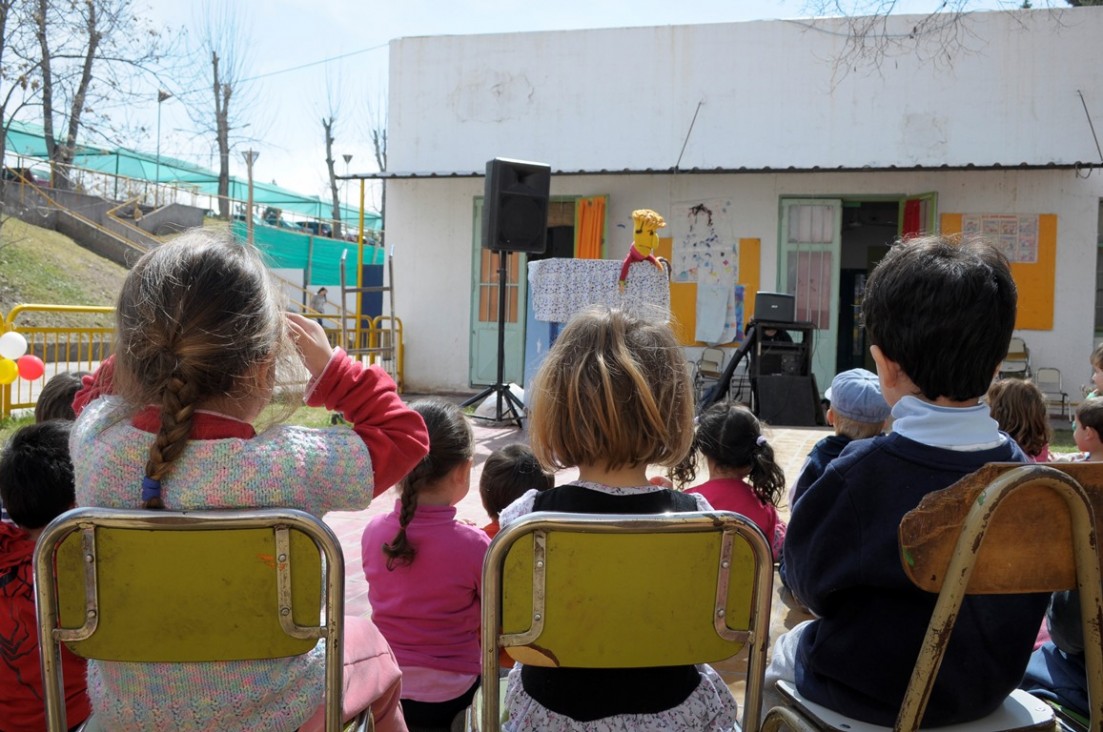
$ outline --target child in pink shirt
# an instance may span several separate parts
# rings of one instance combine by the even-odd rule
[[[362,535],[362,556],[373,620],[390,645],[403,672],[401,702],[405,719],[413,726],[448,727],[454,717],[469,705],[479,684],[480,662],[481,581],[482,565],[490,539],[481,529],[456,521],[456,506],[469,492],[474,450],[473,432],[461,410],[450,402],[427,400],[410,405],[423,416],[429,433],[430,452],[399,484],[402,493],[392,512],[372,519]]]
[[[777,505],[784,491],[785,480],[784,472],[774,459],[774,452],[762,430],[762,425],[748,409],[736,403],[718,403],[706,410],[699,418],[694,447],[688,458],[672,470],[672,477],[679,487],[689,484],[696,477],[698,453],[704,456],[709,472],[709,481],[685,492],[704,496],[715,509],[736,512],[749,518],[758,526],[770,543],[775,560],[779,559],[787,525],[778,516]]]

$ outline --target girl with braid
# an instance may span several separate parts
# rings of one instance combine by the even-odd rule
[[[362,559],[374,621],[389,642],[403,671],[402,704],[405,719],[412,725],[447,729],[455,716],[469,706],[480,681],[480,601],[482,565],[490,539],[484,531],[456,520],[456,506],[469,492],[474,450],[474,436],[464,414],[455,404],[437,400],[425,400],[410,405],[423,416],[429,432],[429,454],[399,483],[401,494],[392,512],[370,520],[362,536]]]
[[[361,509],[426,455],[428,441],[423,419],[399,400],[393,380],[377,366],[368,367],[330,346],[319,324],[281,310],[276,287],[255,251],[211,230],[194,230],[145,254],[128,274],[118,300],[115,352],[86,383],[73,402],[79,415],[70,436],[78,505],[177,510],[291,506],[320,516],[329,511]],[[324,655],[321,644],[304,656],[271,660],[162,664],[89,662],[88,687],[96,718],[103,729],[272,730],[321,729]],[[398,702],[400,674],[388,645],[369,620],[348,617],[344,643],[346,717],[370,705],[379,729],[406,730]],[[316,429],[277,423],[257,431],[252,425],[280,388],[280,401],[291,404],[292,385],[307,376],[305,403],[341,412],[353,426]]]

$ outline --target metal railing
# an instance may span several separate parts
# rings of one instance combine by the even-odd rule
[[[114,307],[25,304],[14,307],[0,324],[0,333],[18,332],[27,340],[27,353],[43,360],[45,369],[41,377],[29,380],[20,377],[8,384],[0,385],[0,418],[11,418],[13,411],[33,409],[44,384],[58,373],[69,371],[94,371],[111,352],[114,338]],[[390,316],[377,316],[358,330],[324,327],[332,345],[345,347],[356,357],[377,363],[393,377],[401,390],[403,370],[402,324],[400,319]],[[37,317],[45,313],[65,313],[71,321],[89,320],[87,326],[50,326],[33,324]],[[330,314],[326,316],[310,312],[307,317],[334,322],[337,316]],[[391,348],[391,343],[396,343],[398,348]],[[109,326],[104,320],[113,321]],[[342,337],[349,339],[342,344]]]
[[[21,378],[0,387],[0,417],[9,418],[14,410],[34,408],[39,393],[46,382],[58,373],[66,371],[93,371],[111,351],[115,326],[102,324],[105,319],[113,320],[114,308],[107,306],[83,306],[27,304],[14,307],[3,320],[3,332],[16,331],[28,341],[27,354],[36,356],[44,362],[45,370],[41,377],[31,380]],[[34,317],[46,313],[65,313],[72,321],[86,318],[90,321],[88,326],[47,326],[33,325]]]

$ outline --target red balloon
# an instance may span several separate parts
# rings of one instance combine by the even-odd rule
[[[24,355],[17,359],[18,372],[20,377],[27,380],[34,380],[39,378],[43,375],[45,370],[43,361],[37,357],[32,355]]]

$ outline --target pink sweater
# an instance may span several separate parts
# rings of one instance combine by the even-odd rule
[[[731,478],[718,478],[706,482],[685,493],[703,495],[716,510],[732,511],[744,515],[756,524],[770,543],[775,561],[779,559],[786,531],[786,525],[780,518],[775,506],[763,502],[755,495],[753,487],[743,480]]]
[[[390,377],[378,367],[366,367],[337,350],[322,375],[308,388],[307,403],[341,411],[355,426],[318,429],[279,424],[257,435],[250,424],[222,415],[198,411],[189,441],[163,483],[163,498],[169,510],[279,506],[299,508],[319,516],[329,511],[367,507],[373,495],[410,470],[426,452],[429,438],[420,414],[404,406]],[[298,728],[317,710],[324,680],[322,644],[303,656],[270,660],[169,664],[154,664],[93,661],[88,663],[88,689],[95,715],[107,729],[187,729],[223,732]],[[146,408],[127,420],[127,405],[111,394],[112,364],[107,361],[74,400],[80,412],[70,437],[79,505],[127,508],[139,506],[140,484],[159,414]]]
[[[362,556],[373,620],[390,645],[401,667],[417,667],[472,674],[480,672],[480,602],[482,565],[490,539],[481,529],[455,521],[456,508],[441,506],[419,506],[406,534],[418,553],[411,564],[388,571],[382,545],[393,540],[399,529],[400,502],[396,501],[394,512],[371,519],[362,536]]]

